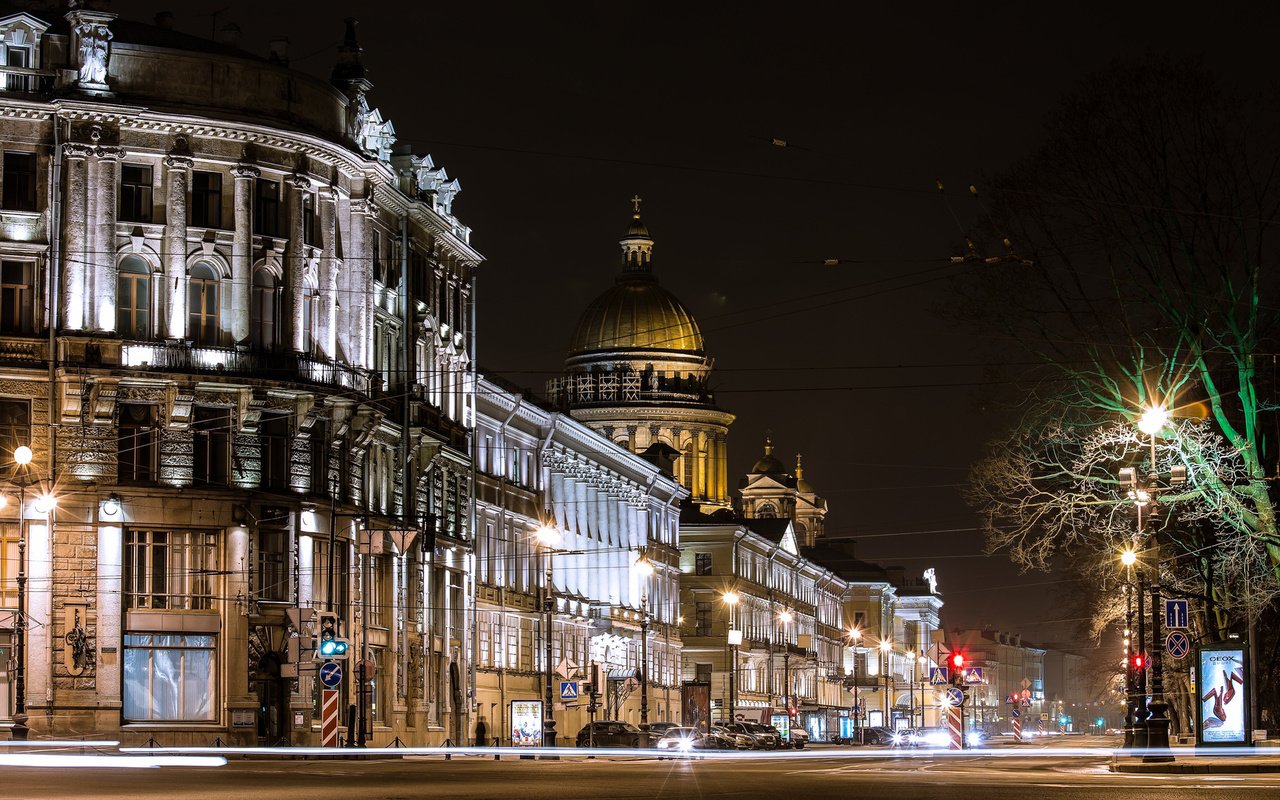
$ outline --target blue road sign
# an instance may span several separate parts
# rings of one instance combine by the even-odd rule
[[[983,673],[983,668],[973,667],[965,671],[965,683],[971,685],[976,684],[980,684],[984,682]]]
[[[560,681],[560,700],[574,700],[578,699],[578,683],[575,681]]]
[[[1189,653],[1191,645],[1188,635],[1182,631],[1173,631],[1167,636],[1165,644],[1166,651],[1170,657],[1177,659],[1181,659]]]
[[[334,662],[326,662],[318,669],[318,675],[321,682],[327,689],[334,689],[338,687],[342,681],[343,673],[341,665]]]
[[[946,690],[946,696],[948,704],[952,706],[963,706],[965,697],[963,690],[958,687],[952,687]]]
[[[945,667],[931,667],[929,674],[929,681],[931,685],[945,685],[949,683],[949,670]]]
[[[1184,629],[1189,627],[1189,604],[1187,599],[1165,599],[1165,628],[1170,629]]]
[[[1021,709],[1015,706],[1011,711],[1011,716],[1016,719],[1021,717]]]
[[[1031,699],[1028,697],[1023,697],[1021,700],[1021,706],[1028,708],[1031,706]]]

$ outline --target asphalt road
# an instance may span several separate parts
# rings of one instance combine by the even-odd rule
[[[556,761],[455,757],[449,761],[437,756],[361,761],[236,760],[221,767],[132,769],[0,767],[0,796],[8,800],[31,798],[145,798],[229,800],[308,798],[320,800],[398,800],[410,798],[461,798],[481,800],[546,800],[658,798],[865,798],[978,800],[1206,800],[1207,796],[1248,800],[1280,797],[1280,774],[1236,775],[1122,775],[1109,772],[1106,758],[1026,754],[1016,758],[994,756],[945,758],[922,753],[851,756],[848,748],[811,752],[800,758],[755,758],[743,760],[567,759]]]

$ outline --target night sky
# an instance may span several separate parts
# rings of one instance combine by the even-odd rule
[[[206,36],[230,21],[242,27],[245,50],[264,55],[268,38],[288,36],[294,67],[328,78],[346,15],[356,15],[376,105],[416,154],[430,153],[464,188],[453,209],[474,231],[472,242],[486,257],[478,283],[479,361],[485,370],[541,392],[546,378],[558,372],[578,314],[614,280],[633,193],[644,197],[643,214],[655,240],[654,271],[699,320],[715,365],[717,401],[739,417],[730,434],[730,476],[742,476],[758,456],[768,429],[784,463],[803,453],[806,478],[829,500],[828,535],[857,538],[860,557],[904,565],[912,575],[936,567],[947,627],[989,623],[1037,641],[1067,641],[1075,622],[1061,621],[1056,575],[1019,574],[1003,555],[984,557],[976,519],[959,497],[969,464],[1007,420],[988,366],[1023,359],[1011,344],[979,336],[948,320],[949,280],[970,267],[948,264],[981,211],[982,180],[1035,149],[1043,116],[1082,76],[1120,57],[1151,52],[1198,57],[1229,81],[1265,87],[1280,9],[1267,5],[963,3],[847,4],[844,10],[798,3],[272,3],[216,0],[217,20],[190,3],[115,2],[114,11],[142,21],[172,9],[179,31]]]

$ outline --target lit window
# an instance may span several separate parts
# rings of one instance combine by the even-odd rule
[[[151,337],[150,305],[151,273],[149,265],[145,260],[136,256],[128,256],[120,264],[117,277],[116,328],[121,337],[135,339],[146,339]]]
[[[218,278],[211,266],[204,262],[200,262],[191,269],[188,285],[188,336],[196,345],[215,346],[220,344],[221,337],[220,322],[220,290]]]
[[[121,169],[121,184],[119,194],[119,221],[148,223],[152,221],[153,198],[152,169],[148,166],[129,164],[122,164]]]
[[[36,154],[29,152],[10,151],[3,154],[3,184],[2,201],[4,210],[37,211],[37,197]]]
[[[124,671],[124,718],[130,722],[164,721],[208,722],[214,720],[216,709],[216,637],[211,635],[131,634],[124,635],[123,667]]]

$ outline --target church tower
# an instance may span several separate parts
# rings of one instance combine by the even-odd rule
[[[802,457],[797,454],[794,472],[788,472],[783,463],[773,455],[774,447],[770,436],[766,436],[764,454],[740,482],[741,508],[742,515],[747,518],[786,518],[793,522],[797,540],[801,547],[813,547],[825,534],[825,516],[827,512],[827,501],[818,495],[803,475]]]
[[[734,416],[718,407],[708,387],[713,360],[706,354],[702,334],[694,318],[676,297],[659,285],[652,263],[654,241],[640,214],[640,198],[634,196],[632,218],[621,241],[621,270],[612,286],[596,298],[581,315],[570,341],[563,377],[550,379],[546,390],[551,401],[610,440],[634,452],[674,456],[673,474],[691,493],[691,501],[706,513],[731,507],[727,478],[727,433]]]

